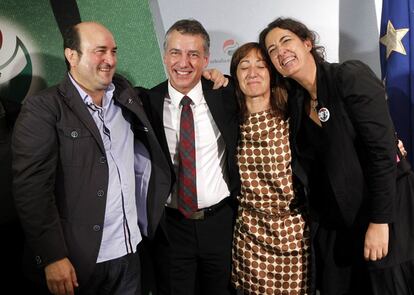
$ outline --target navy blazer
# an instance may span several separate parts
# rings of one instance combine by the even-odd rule
[[[368,221],[376,223],[391,223],[393,219],[393,201],[395,196],[396,174],[396,149],[393,125],[388,111],[383,84],[366,65],[358,61],[349,61],[341,64],[332,64],[325,62],[317,65],[317,88],[318,108],[328,108],[331,117],[325,122],[321,122],[323,132],[326,137],[326,143],[321,164],[326,169],[332,189],[346,224],[351,227],[364,202],[367,206]],[[302,153],[305,143],[298,135],[304,113],[304,102],[308,94],[298,83],[288,80],[292,87],[289,92],[289,106],[291,113],[291,135],[292,151],[301,163],[306,163],[307,159]]]
[[[98,129],[84,102],[68,76],[59,85],[52,87],[26,99],[15,126],[12,145],[13,154],[14,191],[16,205],[26,236],[29,252],[27,264],[43,266],[68,256],[75,269],[80,285],[88,280],[93,271],[99,251],[102,236],[108,183],[108,168],[105,158],[105,149]],[[161,152],[160,146],[144,111],[141,101],[125,79],[116,75],[113,80],[115,87],[113,99],[122,108],[124,116],[130,123],[136,137],[141,139],[147,147],[151,155],[152,169],[147,207],[149,223],[149,234],[155,232],[166,199],[168,195],[171,179],[167,161]],[[44,277],[43,269],[39,268],[40,278]]]

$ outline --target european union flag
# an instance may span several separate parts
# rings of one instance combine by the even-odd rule
[[[390,111],[398,136],[403,142],[408,153],[409,160],[413,165],[414,139],[414,45],[414,0],[383,0],[381,24],[380,43],[380,52],[382,75],[385,83]]]

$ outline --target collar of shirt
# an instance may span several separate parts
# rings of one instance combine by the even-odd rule
[[[69,77],[72,83],[75,87],[86,105],[92,104],[98,107],[93,103],[92,99],[82,88],[74,79],[68,71],[68,73]],[[115,86],[112,82],[107,88],[105,91],[102,102],[102,108],[106,108],[110,102],[113,96],[113,93],[115,89]]]
[[[201,79],[191,90],[187,95],[186,93],[186,95],[192,99],[194,105],[196,106],[204,102],[203,90],[202,88]],[[180,103],[182,99],[185,95],[176,90],[171,84],[169,80],[168,82],[168,93],[171,100],[171,102],[178,110],[180,107]]]

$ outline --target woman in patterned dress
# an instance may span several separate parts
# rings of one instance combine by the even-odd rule
[[[304,220],[299,200],[299,191],[292,183],[293,178],[289,140],[289,122],[285,117],[286,109],[286,91],[277,86],[277,81],[271,73],[268,60],[257,42],[242,45],[233,55],[230,71],[234,78],[236,91],[241,111],[241,136],[238,149],[238,162],[242,185],[233,243],[233,264],[232,281],[237,290],[245,294],[287,294],[292,295],[309,294],[309,263],[310,251],[309,230]]]

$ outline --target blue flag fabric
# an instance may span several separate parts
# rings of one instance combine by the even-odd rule
[[[382,76],[386,89],[388,98],[388,102],[391,114],[398,136],[403,142],[408,154],[408,158],[413,165],[414,161],[414,82],[414,0],[383,0],[380,39],[380,53]]]

